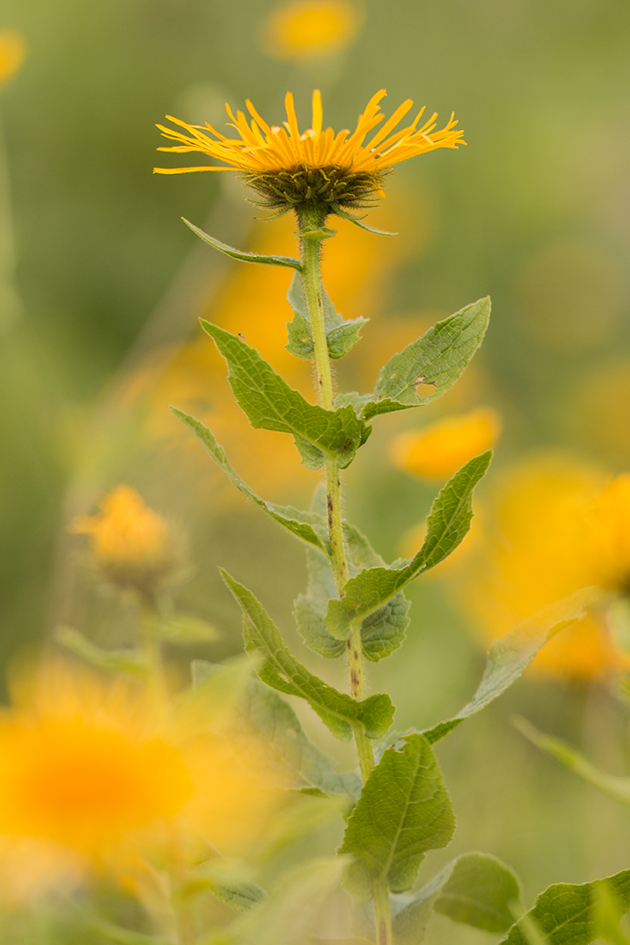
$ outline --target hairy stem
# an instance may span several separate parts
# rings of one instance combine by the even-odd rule
[[[325,215],[305,212],[299,218],[300,230],[314,235],[302,237],[301,251],[302,275],[313,340],[317,385],[320,405],[329,410],[334,409],[334,388],[326,332],[321,275],[321,239],[314,234],[325,225]],[[339,597],[343,596],[344,588],[349,578],[349,570],[343,542],[343,536],[339,466],[335,459],[327,458],[325,462],[328,528],[334,577]],[[366,692],[360,623],[355,623],[346,645],[351,694],[357,700],[365,697]],[[378,945],[392,945],[392,929],[387,880],[374,885],[374,911],[377,941]],[[374,755],[372,745],[361,725],[354,725],[353,729],[363,783],[374,766]]]

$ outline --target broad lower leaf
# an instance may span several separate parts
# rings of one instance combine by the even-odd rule
[[[346,886],[355,897],[362,900],[371,898],[375,881],[386,880],[394,893],[404,892],[414,883],[420,863],[428,850],[444,847],[449,843],[454,829],[454,817],[450,801],[442,780],[440,771],[429,744],[422,735],[412,734],[401,739],[385,751],[376,767],[371,771],[347,826],[340,852],[354,855],[354,859],[346,878]]]
[[[347,694],[339,692],[312,674],[295,659],[283,641],[279,631],[260,603],[251,592],[222,570],[221,573],[228,587],[243,610],[245,647],[248,653],[260,654],[263,663],[257,670],[259,677],[270,686],[287,694],[299,696],[306,700],[335,735],[343,741],[351,738],[353,725],[362,725],[368,738],[380,738],[390,727],[393,717],[393,706],[387,694],[376,694],[357,702]]]
[[[242,711],[249,724],[263,737],[271,755],[280,768],[288,773],[293,784],[302,790],[355,798],[361,790],[360,778],[354,773],[339,774],[336,770],[336,763],[310,741],[305,734],[293,709],[275,692],[254,679],[248,688],[243,701]]]
[[[630,805],[630,778],[611,775],[596,767],[581,753],[563,741],[545,734],[536,729],[531,723],[522,718],[517,718],[512,721],[518,730],[536,746],[554,757],[586,782],[592,785],[614,799],[626,805]]]
[[[617,921],[630,909],[630,870],[625,870],[605,879],[579,885],[561,884],[552,885],[537,898],[535,906],[521,918],[501,941],[499,945],[530,945],[532,928],[547,945],[588,945],[599,937],[598,917],[602,896],[611,904]]]
[[[175,407],[171,407],[172,412],[196,435],[207,451],[234,486],[275,521],[301,540],[329,554],[329,545],[325,520],[316,514],[266,502],[255,494],[240,478],[232,468],[223,449],[216,441],[211,431],[200,421]]]
[[[456,716],[433,727],[423,733],[430,743],[437,742],[456,728],[462,721],[478,712],[499,696],[521,676],[544,645],[561,630],[574,623],[582,617],[586,606],[596,598],[598,592],[592,588],[587,588],[544,609],[520,624],[512,631],[492,644],[488,653],[486,668],[480,684],[471,701],[466,704]]]
[[[301,264],[297,258],[273,255],[262,255],[238,250],[226,244],[211,236],[184,218],[182,218],[183,222],[199,237],[205,242],[214,248],[223,253],[236,260],[254,263],[279,266],[292,268],[297,270],[301,270]]]
[[[412,560],[404,566],[387,568],[382,567],[366,569],[346,583],[343,600],[330,600],[327,616],[328,632],[336,638],[345,640],[350,636],[352,623],[359,620],[363,621],[399,593],[413,578],[437,565],[457,547],[468,531],[472,517],[472,493],[475,486],[486,472],[491,456],[490,450],[472,459],[447,482],[435,500],[427,521],[427,533],[422,547]]]
[[[380,371],[374,393],[375,407],[381,400],[390,400],[395,403],[411,406],[429,403],[444,394],[459,378],[481,343],[487,327],[490,314],[490,298],[483,298],[433,326],[421,338],[407,346],[402,352],[393,356]],[[434,386],[434,391],[427,397],[419,397],[415,389],[421,384]],[[366,419],[373,412],[366,409]]]
[[[325,619],[329,599],[338,595],[332,570],[325,556],[314,549],[308,549],[306,554],[308,581],[306,593],[298,596],[295,601],[294,614],[298,630],[307,646],[322,656],[329,658],[337,658],[345,652],[345,643],[332,637],[328,632]]]
[[[492,932],[505,932],[513,923],[512,909],[518,904],[520,893],[518,881],[513,872],[495,857],[480,853],[463,854],[453,861],[409,900],[401,902],[393,920],[394,945],[420,945],[433,912],[437,911],[456,921]]]
[[[228,363],[228,378],[236,399],[254,428],[288,433],[292,435],[302,456],[303,464],[310,468],[320,468],[326,455],[336,458],[342,469],[349,465],[359,447],[367,437],[369,429],[350,405],[331,411],[310,403],[298,392],[292,389],[257,352],[236,335],[202,320],[202,327],[209,334]],[[306,444],[306,450],[300,443]]]

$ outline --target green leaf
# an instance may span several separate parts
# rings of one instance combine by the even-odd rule
[[[175,407],[171,407],[172,412],[189,427],[235,487],[279,524],[301,540],[329,554],[329,545],[325,520],[314,513],[281,506],[266,502],[255,494],[238,476],[231,466],[223,449],[216,441],[211,431],[200,421]]]
[[[242,711],[247,720],[264,739],[269,749],[280,768],[288,772],[294,785],[304,790],[355,798],[361,790],[361,781],[355,773],[337,773],[335,762],[311,742],[304,733],[297,716],[291,706],[272,690],[254,679],[248,688],[243,703]]]
[[[490,299],[486,296],[433,326],[418,340],[410,344],[401,352],[393,356],[380,371],[374,393],[376,403],[373,409],[366,408],[364,415],[367,420],[375,412],[384,412],[378,401],[389,400],[393,402],[391,409],[400,409],[399,405],[414,406],[431,402],[444,394],[459,378],[482,342],[487,327],[490,314]],[[417,395],[416,388],[420,383],[434,386],[435,390],[430,396],[422,398]]]
[[[220,570],[224,580],[244,612],[244,631],[246,652],[260,654],[264,661],[257,671],[262,681],[284,693],[299,696],[306,700],[335,735],[343,741],[351,738],[353,725],[362,725],[368,738],[380,738],[390,727],[393,717],[393,706],[387,694],[376,694],[358,702],[348,695],[337,691],[312,674],[295,659],[286,646],[277,627],[252,593],[233,579],[227,572]]]
[[[610,775],[596,767],[581,753],[563,741],[545,734],[536,729],[533,725],[523,718],[515,718],[512,723],[527,739],[539,748],[554,757],[586,782],[597,788],[614,799],[626,805],[630,805],[630,778]]]
[[[239,912],[247,912],[262,902],[266,897],[266,892],[253,883],[240,878],[228,875],[225,869],[217,868],[215,862],[211,861],[197,868],[190,883],[192,890],[202,888],[209,889],[216,898]]]
[[[544,609],[518,625],[515,629],[493,643],[488,651],[487,664],[480,684],[472,699],[453,718],[440,723],[423,733],[430,743],[434,743],[446,736],[467,718],[477,713],[498,697],[522,675],[542,647],[559,632],[582,617],[585,609],[598,595],[597,589],[586,588]]]
[[[427,534],[421,549],[410,562],[401,567],[371,568],[362,572],[347,582],[343,599],[330,601],[327,616],[328,632],[336,638],[345,640],[350,636],[352,622],[359,620],[364,620],[393,598],[416,576],[436,566],[456,548],[468,532],[472,516],[472,491],[487,469],[492,454],[488,451],[472,459],[447,482],[433,503],[427,522]]]
[[[279,884],[261,905],[236,921],[229,929],[237,945],[303,945],[308,941],[326,900],[337,889],[346,866],[346,861],[328,857],[323,857],[310,860],[294,868],[282,878]]]
[[[518,881],[514,873],[497,858],[482,853],[472,853],[461,856],[454,862],[452,871],[435,902],[435,910],[458,922],[491,932],[506,932],[513,923],[513,906],[519,902],[520,892]]]
[[[486,854],[473,853],[461,855],[450,863],[412,898],[400,904],[393,921],[394,945],[420,945],[433,911],[437,911],[456,921],[492,932],[505,932],[513,923],[512,906],[518,902],[520,893],[518,881],[513,872],[496,858]]]
[[[248,252],[240,251],[228,245],[209,235],[186,219],[182,217],[183,222],[199,237],[205,242],[214,248],[234,259],[247,262],[288,267],[301,271],[301,263],[297,259],[290,257],[271,255],[264,255]]]
[[[195,643],[214,641],[221,637],[218,629],[200,618],[184,615],[172,615],[174,616],[156,621],[155,626],[156,632],[163,639],[171,644],[188,645]]]
[[[420,863],[428,850],[444,847],[450,842],[455,824],[451,804],[430,746],[422,735],[412,734],[402,739],[386,750],[377,766],[370,772],[360,797],[348,823],[340,853],[352,854],[355,859],[348,872],[345,885],[356,898],[363,900],[371,898],[375,881],[387,880],[391,890],[396,893],[409,889],[414,883]]]
[[[228,362],[228,379],[237,400],[253,427],[291,434],[303,455],[303,463],[310,468],[318,468],[324,463],[324,454],[337,458],[342,469],[349,465],[369,430],[350,405],[333,411],[311,404],[298,392],[292,389],[257,352],[236,335],[202,320],[202,327],[212,337],[220,352]],[[300,440],[308,444],[307,456],[300,446]]]
[[[287,325],[289,342],[286,348],[291,354],[308,361],[314,357],[314,347],[308,310],[302,277],[297,273],[293,279],[286,298],[294,312],[293,321]],[[323,303],[325,326],[329,355],[332,359],[339,359],[349,352],[360,339],[360,330],[369,320],[362,317],[346,321],[335,309],[327,293],[323,289]]]
[[[349,221],[361,229],[375,235],[392,236],[396,236],[399,234],[374,228],[364,223],[365,216],[359,218],[343,210],[339,207],[335,205],[334,210],[335,214]]]
[[[294,613],[299,632],[307,645],[316,652],[327,658],[339,657],[345,650],[345,643],[329,634],[326,625],[326,616],[329,600],[337,597],[337,591],[332,570],[324,556],[312,549],[307,549],[308,586],[306,594],[299,595],[295,602]],[[372,661],[377,661],[387,656],[402,644],[409,621],[408,613],[410,605],[402,593],[398,593],[389,601],[364,620],[361,629],[363,656]],[[350,573],[352,577],[364,568],[383,565],[383,560],[371,547],[365,536],[347,522],[343,527]]]
[[[597,914],[603,887],[604,893],[614,905],[615,919],[619,920],[630,908],[630,870],[625,870],[605,879],[579,885],[559,884],[550,886],[537,898],[535,906],[518,921],[501,941],[499,945],[529,945],[529,926],[533,926],[548,945],[588,945],[599,937]]]
[[[131,649],[105,650],[96,646],[75,629],[65,626],[61,626],[56,629],[55,636],[57,643],[77,656],[94,666],[116,672],[126,672],[134,675],[145,676],[150,672],[141,652]]]

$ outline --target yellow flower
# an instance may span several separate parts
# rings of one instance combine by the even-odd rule
[[[155,694],[121,679],[104,681],[91,672],[58,662],[46,665],[18,686],[13,706],[0,719],[0,875],[7,873],[7,863],[20,864],[23,873],[17,886],[27,889],[64,880],[60,874],[82,877],[103,867],[123,871],[141,856],[167,863],[174,849],[190,863],[191,858],[209,856],[213,849],[232,856],[254,842],[281,796],[281,788],[261,744],[241,731],[208,704],[194,707],[189,696],[156,701]],[[31,851],[31,862],[24,860],[24,849]]]
[[[382,194],[381,185],[384,173],[399,162],[439,147],[456,148],[462,142],[463,131],[455,130],[456,121],[453,114],[444,129],[435,131],[437,114],[418,127],[424,108],[419,111],[411,125],[395,131],[396,127],[413,106],[413,100],[407,99],[368,141],[368,136],[384,119],[379,103],[386,94],[384,89],[374,95],[359,118],[354,133],[345,128],[336,134],[330,127],[324,129],[321,95],[316,89],[312,102],[312,127],[300,133],[292,93],[287,93],[285,100],[287,119],[282,126],[270,126],[262,119],[249,99],[246,104],[251,117],[249,123],[244,113],[239,110],[235,117],[228,104],[226,110],[239,137],[230,139],[210,126],[191,125],[171,116],[166,117],[184,131],[161,125],[157,126],[165,137],[175,141],[177,145],[161,147],[157,150],[181,153],[200,152],[224,163],[218,165],[172,168],[153,168],[156,173],[172,174],[200,171],[235,171],[243,173],[247,182],[264,200],[266,207],[283,210],[317,204],[329,214],[343,207],[354,208],[369,205],[375,194]]]
[[[16,31],[10,29],[0,30],[0,87],[8,83],[20,68],[24,60],[26,53],[26,46],[23,37]]]
[[[630,571],[630,477],[623,477],[606,487],[603,471],[563,457],[542,455],[520,463],[505,472],[502,481],[492,495],[482,525],[476,534],[475,554],[467,557],[460,573],[450,575],[456,582],[456,595],[463,613],[476,625],[485,642],[501,636],[540,609],[586,586],[599,585],[603,591],[625,592]],[[565,677],[600,678],[630,666],[630,659],[615,644],[602,613],[595,610],[543,648],[533,666],[543,672]]]
[[[314,58],[336,52],[348,44],[355,36],[360,25],[360,18],[356,5],[340,0],[297,0],[275,9],[264,22],[261,34],[263,48],[273,57],[283,60]]]
[[[466,414],[445,417],[421,429],[401,434],[394,439],[391,449],[394,462],[402,469],[428,478],[445,479],[451,476],[470,459],[494,446],[500,434],[501,423],[497,412],[487,407],[480,407]]]
[[[126,485],[120,485],[104,497],[100,513],[94,516],[81,516],[74,519],[70,526],[71,532],[89,535],[92,552],[101,570],[112,583],[148,592],[160,578],[172,571],[176,557],[173,547],[173,540],[165,521],[155,512],[147,506],[136,490]]]

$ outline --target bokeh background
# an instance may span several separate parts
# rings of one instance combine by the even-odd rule
[[[198,242],[178,219],[183,215],[230,244],[290,253],[296,241],[290,219],[263,222],[230,175],[151,176],[163,114],[222,124],[224,100],[240,108],[248,96],[272,123],[282,120],[284,92],[292,88],[305,126],[312,87],[322,88],[325,118],[336,128],[351,124],[372,94],[384,86],[390,111],[409,95],[445,120],[455,110],[469,147],[425,155],[396,169],[385,202],[370,221],[401,234],[391,239],[368,235],[343,222],[325,260],[330,293],[345,317],[370,316],[363,341],[339,371],[340,384],[368,391],[381,362],[438,319],[489,293],[495,317],[480,357],[444,401],[413,415],[385,417],[349,476],[348,512],[388,560],[401,553],[401,536],[423,520],[439,483],[397,467],[392,442],[402,431],[483,405],[498,411],[503,428],[492,473],[480,493],[480,509],[489,508],[515,463],[595,481],[630,469],[630,96],[630,9],[624,0],[425,0],[367,0],[357,9],[356,36],[327,56],[279,58],[263,35],[274,6],[267,0],[47,0],[4,0],[0,25],[21,31],[29,48],[23,67],[1,94],[2,308],[0,312],[0,486],[1,662],[49,638],[59,623],[72,625],[101,643],[125,641],[128,621],[120,601],[98,585],[80,539],[65,531],[73,515],[87,513],[118,482],[130,482],[171,522],[187,544],[187,574],[175,591],[179,607],[216,625],[222,635],[214,645],[174,655],[222,658],[240,648],[239,617],[215,570],[219,562],[260,594],[305,663],[341,684],[344,672],[304,650],[292,626],[291,599],[304,587],[305,567],[294,545],[244,503],[167,411],[168,402],[187,408],[210,424],[245,480],[271,500],[306,504],[318,480],[280,435],[249,431],[232,404],[220,361],[195,327],[200,314],[246,336],[292,383],[309,392],[309,369],[283,351],[289,274],[229,264]],[[552,881],[579,882],[629,866],[629,813],[538,754],[509,723],[519,713],[586,750],[612,772],[627,773],[627,714],[614,672],[552,675],[531,675],[491,709],[454,734],[439,751],[459,818],[456,851],[478,848],[501,856],[522,875],[527,901]],[[473,690],[484,660],[458,577],[446,572],[413,588],[413,619],[405,649],[371,670],[373,688],[389,687],[399,705],[397,727],[424,726],[457,709]],[[433,940],[484,942],[489,937],[436,921]],[[340,750],[318,730],[329,751]]]

